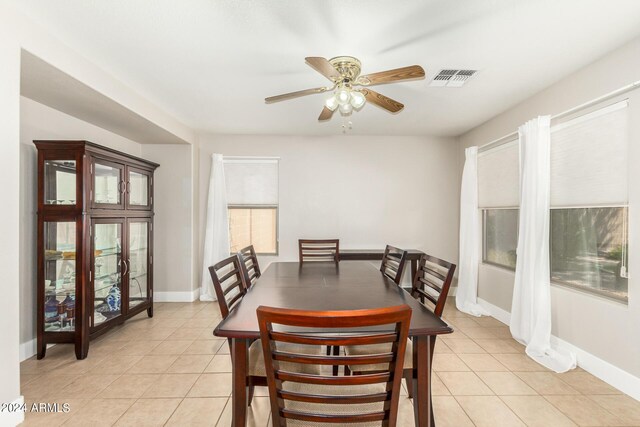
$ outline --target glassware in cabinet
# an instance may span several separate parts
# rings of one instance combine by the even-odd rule
[[[76,263],[76,223],[72,221],[47,221],[43,223],[44,237],[44,332],[66,332],[75,330]]]
[[[128,232],[129,244],[129,259],[127,260],[129,280],[129,307],[130,309],[149,300],[149,294],[148,290],[149,284],[149,262],[150,258],[149,247],[149,233],[150,221],[141,220],[143,221],[130,220]]]
[[[95,327],[122,315],[122,279],[126,272],[126,265],[123,259],[122,240],[122,222],[103,222],[99,220],[94,220],[92,233],[93,251],[93,292],[94,300],[91,326]]]

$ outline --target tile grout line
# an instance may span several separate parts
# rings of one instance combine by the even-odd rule
[[[172,412],[167,418],[167,419],[163,424],[163,426],[166,426],[169,422],[178,409],[181,405],[185,399],[186,398],[181,398],[180,402],[176,406]]]

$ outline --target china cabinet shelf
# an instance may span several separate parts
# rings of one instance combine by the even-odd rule
[[[38,150],[38,256],[37,303],[38,359],[45,357],[47,343],[74,343],[77,359],[84,359],[88,353],[90,340],[146,310],[149,317],[153,317],[153,175],[157,164],[85,141],[33,141]]]

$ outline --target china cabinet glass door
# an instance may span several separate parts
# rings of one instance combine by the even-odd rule
[[[44,162],[44,205],[76,205],[78,195],[76,193],[77,186],[76,181],[77,173],[76,171],[77,165],[75,160],[62,160],[46,159]]]
[[[128,167],[127,172],[126,190],[127,198],[127,209],[144,210],[150,210],[152,203],[151,186],[152,180],[150,172],[140,169]]]
[[[72,221],[67,222],[45,221],[43,225],[44,239],[44,332],[59,332],[74,331],[75,327],[76,268],[76,222]]]
[[[148,301],[149,297],[149,289],[150,233],[150,220],[135,220],[131,219],[129,223],[128,233],[129,255],[127,262],[129,269],[128,273],[129,291],[129,310],[141,304]]]
[[[93,187],[92,188],[92,204],[94,208],[122,209],[124,206],[124,201],[123,194],[125,185],[124,178],[124,167],[123,165],[99,159],[95,159],[92,164]]]
[[[94,220],[92,227],[92,237],[93,259],[92,263],[94,306],[91,326],[96,327],[123,314],[122,299],[122,285],[127,266],[124,260],[122,247],[123,225],[122,220]]]

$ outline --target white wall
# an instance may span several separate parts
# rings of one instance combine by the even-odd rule
[[[0,270],[3,276],[0,285],[0,320],[0,336],[2,340],[0,347],[0,403],[8,403],[20,399],[19,364],[19,324],[18,320],[19,310],[19,270],[16,251],[19,246],[19,213],[17,207],[20,201],[18,184],[20,163],[19,127],[20,53],[20,46],[11,35],[10,17],[6,16],[0,6],[0,157],[4,163],[0,171],[0,180],[3,184],[1,194],[3,207],[0,211],[0,235],[2,239],[0,246]],[[0,417],[0,425],[11,425],[21,421],[22,416],[1,412]]]
[[[193,147],[189,145],[146,144],[141,146],[142,157],[160,164],[154,175],[154,301],[192,301],[198,297],[194,290],[192,273],[193,263],[193,223],[192,158]]]
[[[137,143],[43,105],[24,97],[20,97],[20,202],[19,206],[20,220],[20,243],[19,248],[20,282],[20,356],[22,360],[35,354],[36,323],[36,283],[37,261],[36,257],[37,191],[37,152],[32,140],[45,139],[72,140],[88,140],[136,156],[141,156],[141,146]]]
[[[21,49],[28,51],[69,75],[187,141],[194,141],[194,132],[146,100],[130,88],[124,85],[43,30],[13,8],[8,2],[1,1],[0,9],[0,156],[5,164],[0,169],[0,178],[4,184],[2,191],[2,200],[5,207],[0,214],[0,233],[4,242],[0,246],[0,270],[4,276],[1,286],[0,310],[2,314],[0,356],[0,402],[20,401],[19,362],[19,313],[20,301],[19,294],[20,260],[16,253],[20,247],[19,223],[20,189],[18,184],[20,177],[20,83]],[[0,415],[0,425],[14,425],[22,420],[21,413],[9,414],[3,411]]]
[[[640,163],[640,109],[640,91],[625,95],[630,98],[633,129],[629,150],[630,178],[629,194],[630,212],[630,259],[629,304],[626,305],[558,286],[552,286],[553,334],[575,346],[613,365],[609,371],[626,380],[605,379],[617,381],[616,386],[626,387],[625,391],[640,396],[640,304],[640,259],[636,252],[640,246],[640,199],[640,169],[632,166]],[[537,115],[556,114],[610,92],[640,79],[640,38],[615,51],[460,137],[460,174],[464,157],[463,149],[473,145],[481,145],[514,131],[521,124]],[[479,297],[504,310],[510,311],[514,277],[512,272],[483,264],[480,269]],[[627,376],[618,371],[614,367],[631,374]]]
[[[455,262],[457,258],[457,228],[459,189],[459,180],[457,168],[457,146],[454,139],[444,138],[378,136],[347,136],[309,137],[287,136],[232,136],[204,135],[200,137],[199,212],[200,230],[204,230],[208,184],[211,161],[210,155],[214,152],[230,156],[280,156],[279,195],[279,257],[260,257],[262,265],[275,260],[286,261],[298,260],[297,239],[302,238],[340,238],[341,248],[383,248],[387,243],[401,247],[418,249]],[[200,238],[199,247],[201,261],[203,244]]]

